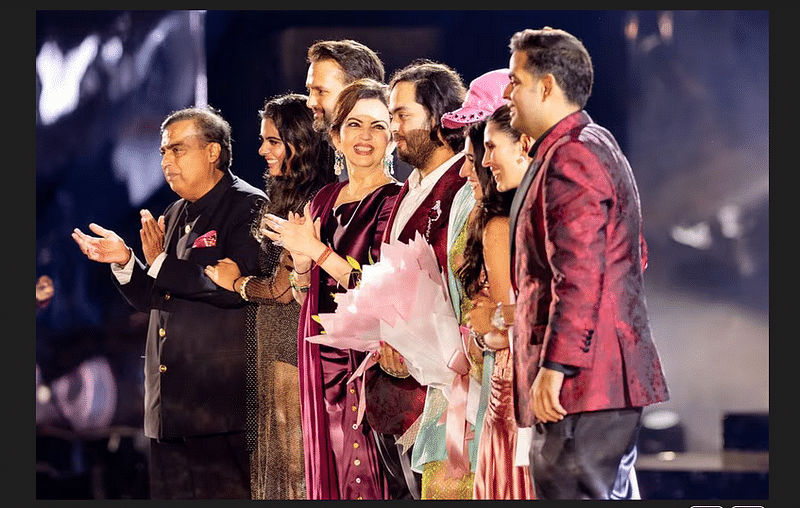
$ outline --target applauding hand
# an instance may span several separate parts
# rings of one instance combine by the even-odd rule
[[[86,234],[76,227],[73,231],[72,237],[78,245],[82,252],[91,260],[104,263],[115,263],[119,265],[126,265],[132,256],[130,249],[121,238],[115,232],[106,229],[94,223],[90,223],[88,228],[100,237],[93,237]]]
[[[152,214],[146,209],[142,209],[140,213],[142,228],[140,231],[140,236],[142,244],[142,248],[147,264],[152,265],[158,255],[164,251],[165,224],[163,215],[156,221]]]
[[[303,216],[290,211],[286,220],[272,214],[266,214],[262,224],[261,233],[279,245],[285,247],[290,253],[298,271],[303,271],[310,267],[314,255],[318,250],[320,235],[321,222],[319,218],[312,220],[309,204],[305,205]]]

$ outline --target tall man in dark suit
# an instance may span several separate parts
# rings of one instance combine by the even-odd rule
[[[511,126],[536,140],[531,152],[533,161],[518,186],[510,213],[512,269],[512,284],[517,294],[513,322],[514,392],[516,418],[520,427],[534,427],[529,458],[537,499],[632,498],[639,496],[633,471],[642,407],[669,399],[657,350],[652,339],[644,295],[643,274],[647,260],[638,190],[631,167],[610,132],[595,123],[583,109],[592,91],[593,71],[589,54],[578,39],[564,31],[549,28],[520,31],[511,38],[510,81],[504,96],[511,101]],[[498,326],[507,324],[498,311]]]
[[[446,273],[448,228],[451,206],[457,192],[467,181],[458,174],[465,159],[463,152],[464,130],[446,128],[441,123],[442,114],[462,107],[466,91],[462,79],[454,70],[443,64],[426,61],[417,61],[396,72],[391,78],[389,107],[392,117],[391,128],[399,157],[415,168],[404,183],[387,225],[384,242],[407,242],[420,233],[433,248],[440,266]],[[423,412],[427,389],[411,377],[399,354],[387,344],[382,350],[379,359],[381,369],[371,368],[366,372],[366,418],[377,435],[377,440],[387,470],[394,499],[421,498],[421,475],[411,469],[411,444],[416,436],[406,434]],[[409,441],[404,444],[396,444],[401,436]]]
[[[218,286],[204,274],[204,268],[227,256],[235,261],[244,275],[256,273],[259,244],[250,231],[266,194],[238,178],[231,171],[231,133],[229,124],[212,108],[189,108],[172,113],[161,125],[162,170],[168,185],[181,198],[171,204],[157,221],[147,210],[142,210],[141,242],[146,264],[139,260],[118,234],[92,223],[89,227],[98,237],[89,236],[76,228],[72,235],[84,254],[91,260],[110,264],[114,283],[132,306],[150,314],[145,355],[145,385],[144,434],[151,439],[150,464],[151,498],[250,498],[248,454],[245,448],[245,325],[246,303],[239,294]]]

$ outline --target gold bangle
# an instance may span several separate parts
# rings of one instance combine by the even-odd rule
[[[386,373],[391,376],[396,378],[403,379],[404,379],[410,376],[410,372],[403,375],[399,373],[392,370],[386,369],[383,365],[379,363],[380,368]]]
[[[246,276],[248,277],[244,277],[244,279],[240,287],[239,292],[239,293],[243,300],[248,301],[250,301],[247,296],[246,293],[246,286],[248,283],[253,277],[254,276]],[[234,285],[235,287],[235,283],[234,281]]]
[[[322,254],[321,254],[316,262],[318,266],[322,264],[333,251],[333,250],[330,246],[326,245],[326,247]]]

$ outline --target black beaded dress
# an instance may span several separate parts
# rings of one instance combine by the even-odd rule
[[[263,238],[259,259],[259,276],[250,280],[245,288],[249,301],[257,302],[248,315],[247,338],[247,442],[250,453],[252,499],[306,499],[297,360],[297,339],[300,305],[294,300],[288,276],[294,266],[287,250],[274,245],[268,238]]]

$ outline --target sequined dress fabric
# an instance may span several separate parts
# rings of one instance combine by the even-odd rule
[[[246,288],[248,298],[257,303],[248,316],[247,339],[247,434],[251,463],[251,498],[256,499],[306,499],[297,360],[297,335],[300,305],[293,299],[288,277],[292,267],[290,258],[283,249],[272,244],[270,240],[264,238],[259,258],[260,276],[250,281]]]

